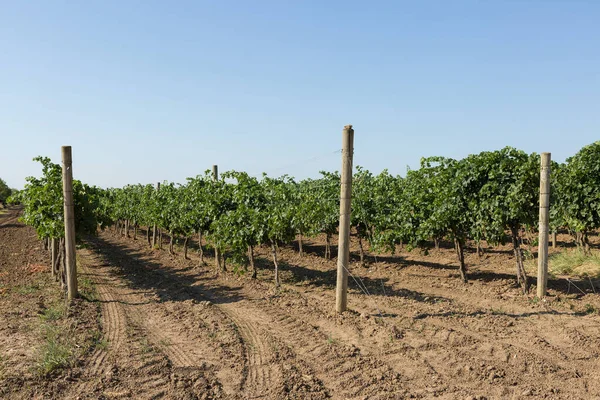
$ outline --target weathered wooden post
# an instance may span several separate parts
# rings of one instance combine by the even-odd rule
[[[537,292],[537,297],[541,298],[546,295],[548,274],[548,256],[549,226],[550,186],[550,167],[551,153],[541,153],[540,182],[539,213],[539,238],[538,261]]]
[[[217,273],[218,273],[222,270],[220,253],[218,248],[216,244],[214,247],[215,263],[217,269]],[[216,182],[218,181],[218,165],[213,165],[212,170],[213,177],[213,181]]]
[[[349,252],[350,240],[350,224],[351,202],[352,180],[353,147],[354,131],[351,124],[344,127],[342,134],[342,162],[341,177],[340,200],[339,240],[338,249],[337,277],[336,294],[336,310],[339,314],[347,309],[347,299],[348,271],[350,256]]]
[[[156,247],[157,235],[157,228],[156,223],[153,224],[152,243],[152,247],[154,248]],[[157,182],[156,186],[156,190],[157,192],[160,188],[160,182]]]
[[[72,169],[72,151],[71,146],[62,146],[62,161],[63,165],[62,172],[62,176],[64,203],[65,250],[66,260],[65,264],[67,285],[67,292],[68,300],[71,301],[78,296],[77,285],[77,272],[75,242],[75,227],[74,214],[73,193],[72,182],[73,178]]]
[[[56,266],[58,254],[59,247],[58,243],[58,239],[52,237],[51,242],[51,277],[55,277],[57,270]]]

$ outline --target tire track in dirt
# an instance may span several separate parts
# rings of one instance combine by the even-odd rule
[[[333,318],[330,308],[325,310],[330,304],[317,297],[303,309],[294,304],[290,307],[284,307],[289,297],[289,291],[277,296],[260,295],[271,288],[267,283],[257,289],[245,291],[244,296],[251,294],[263,299],[282,297],[276,317],[288,313],[305,324],[314,324],[323,332],[331,332],[343,342],[355,344],[364,355],[369,355],[400,372],[404,381],[407,371],[416,365],[423,374],[417,371],[405,382],[407,387],[414,387],[411,393],[419,397],[449,396],[454,399],[474,395],[490,395],[495,398],[519,397],[523,393],[531,393],[535,396],[555,398],[582,398],[581,393],[598,393],[596,383],[598,362],[595,356],[598,342],[593,333],[598,331],[589,317],[567,312],[546,312],[543,307],[536,307],[518,298],[512,300],[496,294],[510,291],[510,284],[500,280],[495,288],[485,290],[489,282],[475,281],[474,286],[466,289],[450,280],[446,283],[447,273],[416,278],[401,276],[402,281],[395,282],[390,278],[377,277],[369,270],[365,279],[378,286],[379,282],[393,282],[387,296],[380,287],[372,291],[374,296],[363,296],[353,293],[356,313]],[[432,277],[442,281],[449,289],[441,292],[430,281]],[[230,274],[226,279],[213,283],[216,293],[232,279]],[[385,336],[395,335],[394,328],[399,328],[398,337],[388,345]],[[304,345],[292,347],[298,352],[298,358],[305,357]],[[309,287],[313,294],[324,292],[318,283]],[[383,311],[384,318],[376,318],[372,311],[378,307]],[[349,327],[357,329],[357,334],[339,333]],[[262,313],[264,304],[258,300],[254,307]],[[371,343],[369,336],[373,334],[376,340]],[[385,273],[394,274],[385,266]],[[322,309],[315,313],[315,304]],[[434,388],[430,378],[437,380]],[[244,311],[244,317],[254,319]],[[251,281],[246,281],[244,285],[252,286]],[[320,269],[315,281],[321,278]]]
[[[256,326],[256,321],[250,322],[241,317],[235,306],[228,304],[222,304],[218,306],[235,324],[242,337],[244,346],[246,363],[242,380],[240,384],[240,389],[246,394],[249,399],[265,397],[265,395],[275,387],[281,384],[281,376],[280,372],[272,362],[272,352],[267,341],[269,335],[259,331]]]
[[[503,382],[517,386],[523,371],[541,383],[533,385],[540,394],[545,388],[556,386],[551,376],[577,386],[579,391],[584,391],[588,384],[580,379],[580,350],[575,353],[577,363],[568,362],[575,356],[563,348],[553,346],[537,336],[515,337],[496,333],[492,325],[486,326],[488,322],[496,322],[503,316],[475,313],[472,318],[443,319],[415,317],[412,299],[399,305],[392,310],[382,297],[368,300],[361,296],[359,313],[342,316],[341,321],[334,323],[323,309],[319,310],[324,304],[322,299],[298,293],[304,301],[304,307],[292,308],[294,314],[285,316],[281,306],[271,316],[281,316],[281,322],[289,321],[287,327],[288,331],[298,331],[292,320],[301,320],[300,325],[309,326],[313,324],[324,332],[331,332],[342,341],[357,346],[363,355],[372,357],[400,373],[408,388],[415,379],[413,394],[429,396],[433,393],[452,393],[458,397],[472,393],[494,393],[500,397],[509,395]],[[369,315],[369,309],[375,307],[375,300],[388,311],[387,323],[373,324],[377,318],[365,319],[358,314]],[[378,342],[370,343],[367,337],[353,333],[352,327],[357,325],[361,327],[359,331],[368,334],[370,326],[377,326]],[[588,355],[585,370],[593,371],[598,359]],[[534,324],[526,320],[522,322],[536,328],[538,319],[552,321],[551,316],[540,316]],[[532,338],[544,344],[543,348],[525,344]],[[424,389],[422,385],[424,377],[431,377],[431,383]],[[462,305],[452,303],[451,308],[464,312]],[[512,324],[513,317],[507,316],[500,323]],[[320,353],[316,341],[313,349],[307,348],[308,352]],[[364,393],[348,391],[343,395],[351,397]],[[287,291],[282,306],[289,302],[291,291]],[[394,335],[398,326],[398,339],[389,341],[390,335]],[[435,298],[426,307],[436,308]],[[566,315],[560,319],[570,320],[575,317]],[[552,329],[543,323],[539,329]],[[579,325],[590,326],[579,319]],[[587,381],[591,385],[592,376],[588,375]],[[584,342],[590,343],[590,339],[583,337]],[[387,334],[387,343],[381,338]],[[301,345],[299,356],[304,355]]]
[[[125,327],[126,325],[124,312],[121,306],[116,301],[108,287],[110,285],[114,285],[115,282],[107,276],[106,272],[100,272],[108,266],[98,262],[92,254],[87,250],[81,250],[78,255],[80,256],[78,264],[82,271],[82,277],[88,277],[94,283],[99,299],[102,303],[101,310],[102,319],[103,341],[108,345],[104,348],[96,348],[87,363],[86,374],[86,378],[93,378],[106,372],[107,366],[105,362],[109,352],[114,353],[119,351],[121,346],[126,339]],[[77,391],[85,393],[90,391],[90,387],[93,383],[93,379],[85,379]],[[94,268],[94,273],[91,272],[91,268]]]
[[[371,357],[362,356],[358,347],[338,343],[316,327],[299,320],[288,314],[282,316],[281,309],[263,302],[254,307],[249,300],[240,303],[220,305],[244,331],[248,327],[254,327],[247,334],[250,343],[257,343],[256,326],[268,327],[270,335],[278,339],[286,346],[293,350],[297,358],[308,366],[322,384],[327,392],[334,398],[347,399],[364,397],[375,398],[397,398],[407,393],[396,374],[388,366]],[[270,368],[257,368],[252,372],[255,361],[250,360],[249,381],[254,382],[263,378],[270,379]],[[267,352],[261,349],[257,362],[261,362]],[[263,333],[264,338],[258,340],[262,347],[269,337]],[[207,296],[218,302],[218,298],[211,291]],[[378,386],[373,386],[376,381]]]
[[[125,286],[120,278],[116,277],[110,264],[100,260],[88,251],[83,249],[80,253],[80,263],[83,272],[82,276],[87,276],[94,282],[102,307],[103,337],[106,341],[108,348],[97,348],[91,356],[84,369],[86,372],[76,390],[79,394],[96,392],[106,386],[104,381],[118,372],[120,364],[133,365],[136,373],[130,378],[126,389],[120,390],[119,385],[112,391],[107,392],[110,398],[130,398],[133,392],[137,398],[159,398],[170,390],[168,370],[208,370],[207,363],[217,364],[218,358],[209,357],[207,349],[201,342],[189,340],[179,332],[175,332],[168,326],[173,326],[175,322],[164,318],[164,313],[155,319],[156,313],[148,309],[160,307],[160,304],[152,304]],[[162,365],[162,371],[157,371],[156,365]]]
[[[358,328],[361,322],[366,322],[363,316],[359,318],[352,314],[346,315],[344,319],[349,321],[343,324],[330,321],[331,311],[334,307],[333,299],[325,299],[321,296],[314,296],[309,289],[308,292],[291,285],[283,285],[287,290],[303,303],[305,308],[311,310],[310,315],[299,313],[298,317],[302,316],[306,324],[312,324],[345,342],[360,349],[362,354],[378,358],[401,375],[403,381],[414,379],[420,379],[425,376],[430,376],[434,378],[440,374],[425,356],[424,358],[418,347],[426,343],[409,344],[406,340],[402,341],[400,348],[393,349],[389,347],[382,348],[379,344],[372,342],[368,336],[365,337],[364,326]],[[396,336],[402,336],[401,332],[390,329],[387,325],[388,335],[388,346],[392,344],[392,340],[397,340]],[[451,345],[449,349],[440,349],[444,354],[441,358],[448,358],[456,351]],[[386,324],[383,319],[379,319],[380,323],[376,323],[378,328]],[[362,310],[365,316],[369,314],[366,310]],[[329,307],[329,312],[322,307]],[[373,309],[377,310],[376,303]]]
[[[270,308],[267,311],[274,320],[274,329],[284,338],[294,343],[299,355],[304,356],[335,397],[347,399],[362,396],[373,398],[393,398],[407,394],[397,375],[389,366],[371,356],[362,354],[359,347],[340,342],[334,337],[289,314],[277,318],[278,311]],[[378,382],[376,388],[372,383]]]
[[[243,368],[236,380],[228,373],[228,380],[222,382],[227,385],[226,392],[242,398],[279,398],[288,396],[286,392],[293,391],[303,393],[299,398],[312,398],[319,399],[327,396],[320,382],[309,378],[313,372],[308,366],[297,360],[292,350],[280,342],[269,333],[268,326],[253,320],[249,320],[243,315],[245,311],[238,312],[238,305],[246,302],[243,299],[231,304],[227,298],[221,298],[213,293],[204,291],[197,287],[192,286],[181,292],[173,295],[181,300],[188,297],[197,301],[201,299],[211,300],[214,308],[225,316],[229,325],[235,329],[240,338],[243,354]],[[147,314],[141,315],[135,307],[127,313],[142,326],[146,327],[154,342],[174,341],[178,333],[176,326],[181,327],[183,321],[177,320],[162,329],[153,326],[159,318],[150,318]],[[165,346],[164,351],[175,365],[183,366],[195,363],[188,357],[199,345],[194,342],[192,347],[187,347],[185,352],[178,351],[182,346]],[[167,288],[173,285],[173,273],[163,268],[152,269],[152,276]],[[113,237],[104,234],[102,238],[106,244],[120,245]],[[223,360],[215,359],[214,364],[223,364]],[[149,272],[147,265],[140,265],[145,271]],[[156,261],[152,256],[152,263]]]
[[[174,276],[185,275],[188,286],[183,290],[179,288],[168,293],[181,301],[189,297],[197,302],[201,299],[209,300],[214,313],[218,310],[236,330],[241,340],[243,356],[243,369],[236,384],[230,384],[227,392],[243,398],[292,398],[321,399],[331,397],[320,380],[314,377],[315,373],[310,365],[295,354],[293,343],[286,342],[272,334],[268,320],[260,317],[260,312],[252,314],[252,318],[248,318],[246,314],[247,310],[243,305],[248,302],[243,297],[232,302],[227,293],[221,296],[218,289],[214,291],[204,290],[197,280],[197,271],[184,268],[182,272],[165,266],[171,262],[157,264],[157,256],[161,259],[168,258],[165,254],[150,252],[139,243],[127,241],[128,248],[136,248],[135,252],[137,260],[149,262],[141,265],[137,272],[151,273],[153,279],[161,282],[161,289],[170,288],[180,279]],[[121,249],[120,256],[124,257],[123,242],[111,235],[101,235],[105,245],[116,245]],[[185,320],[174,321],[174,325],[185,325]],[[153,323],[146,317],[140,324]]]
[[[128,362],[132,367],[135,372],[130,387],[132,397],[141,398],[154,399],[164,397],[171,389],[171,383],[169,375],[170,367],[169,359],[163,354],[155,349],[150,342],[146,339],[144,330],[134,324],[129,324],[129,337],[126,344],[128,358]],[[129,396],[130,392],[126,390],[125,394]]]
[[[361,355],[359,348],[339,342],[312,325],[288,315],[282,316],[282,309],[269,304],[250,290],[241,289],[245,300],[232,303],[225,297],[220,297],[221,289],[227,287],[227,282],[216,282],[211,278],[203,277],[202,285],[207,285],[204,289],[194,288],[197,293],[215,304],[235,323],[244,341],[247,365],[241,387],[245,398],[265,397],[270,398],[278,398],[275,388],[285,385],[286,379],[281,376],[281,367],[273,358],[274,353],[269,346],[277,340],[288,352],[294,354],[288,362],[295,363],[316,376],[315,385],[323,387],[319,394],[341,399],[357,398],[366,396],[372,398],[397,398],[407,394],[398,375],[390,367],[374,357]],[[185,274],[198,279],[197,271],[186,270]],[[115,239],[108,237],[108,241],[114,243]]]

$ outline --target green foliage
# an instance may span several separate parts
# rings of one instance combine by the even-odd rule
[[[419,170],[408,170],[406,177],[393,176],[386,171],[376,175],[358,166],[353,178],[351,223],[359,237],[367,242],[373,251],[394,250],[399,243],[405,243],[409,249],[444,239],[454,241],[460,265],[464,267],[463,249],[469,239],[503,244],[509,234],[522,265],[523,256],[517,240],[524,228],[530,232],[537,226],[539,189],[539,156],[508,147],[499,150],[483,152],[458,160],[441,157],[422,158]],[[321,171],[321,178],[296,181],[286,176],[256,178],[237,171],[224,172],[216,182],[208,170],[202,175],[187,179],[185,186],[164,181],[158,191],[151,185],[129,185],[122,188],[103,190],[74,181],[74,199],[76,207],[76,225],[79,232],[94,232],[98,224],[103,227],[115,222],[127,220],[133,225],[155,225],[177,236],[187,237],[200,232],[213,247],[240,262],[245,262],[250,247],[290,243],[299,234],[307,238],[322,233],[329,239],[337,232],[339,221],[340,174]],[[567,227],[574,232],[587,232],[600,227],[600,141],[584,148],[564,164],[552,163],[551,228]],[[35,227],[40,237],[59,237],[63,236],[61,170],[47,158],[38,157],[43,173],[41,178],[28,178],[25,190],[12,197],[25,204],[24,220]]]
[[[210,229],[213,240],[222,249],[226,247],[231,251],[238,262],[245,260],[249,246],[256,246],[263,243],[266,239],[268,229],[266,208],[267,200],[265,196],[264,188],[256,178],[250,176],[246,173],[233,171],[222,174],[222,179],[230,179],[236,182],[225,187],[218,183],[218,193],[222,196],[228,196],[230,201],[226,202],[221,199],[218,208],[223,213],[219,216],[213,214]]]
[[[582,148],[575,156],[567,159],[565,165],[560,166],[554,174],[555,178],[552,183],[556,189],[555,220],[576,232],[587,232],[600,228],[600,140]]]
[[[0,202],[1,204],[5,204],[12,193],[12,191],[8,186],[4,180],[0,178]]]
[[[40,238],[52,237],[53,238],[59,238],[64,236],[63,208],[62,175],[60,166],[52,163],[50,159],[46,157],[37,157],[33,160],[42,163],[42,178],[29,177],[25,179],[27,182],[24,189],[19,194],[19,201],[24,205],[23,216],[23,221],[27,224],[33,226],[36,230]]]
[[[361,239],[370,239],[374,227],[372,222],[376,220],[377,210],[373,188],[375,184],[375,178],[371,172],[357,165],[357,170],[353,177],[352,188],[352,198],[351,225],[355,227],[358,235]]]
[[[35,228],[40,238],[57,238],[64,237],[64,215],[62,185],[62,170],[60,166],[51,162],[48,157],[37,157],[33,160],[42,163],[42,177],[38,178],[32,177],[25,178],[27,182],[24,189],[15,195],[11,201],[22,203],[24,207],[22,220]],[[103,195],[103,190],[95,187],[91,187],[77,180],[73,180],[73,198],[76,230],[78,234],[92,234],[96,232],[97,224],[100,208],[100,199]]]
[[[289,206],[294,203],[293,190],[293,180],[287,177],[277,178],[270,178],[265,175],[261,183],[263,187],[265,199],[265,206],[264,210],[268,213],[266,220],[266,229],[261,239],[261,243],[288,243],[295,238],[295,232],[292,224],[293,212],[293,207]]]
[[[423,215],[417,239],[422,240],[429,238],[441,238],[449,234],[452,239],[462,240],[463,244],[470,230],[472,220],[471,211],[468,205],[475,188],[470,183],[468,179],[469,169],[465,162],[441,157],[432,157],[421,160],[421,170],[423,174],[425,187],[420,188],[426,194],[422,198],[426,201],[421,204],[423,208]]]
[[[336,233],[339,223],[339,215],[340,207],[339,203],[340,189],[340,175],[336,172],[332,173],[321,171],[322,178],[316,180],[308,179],[298,184],[299,193],[297,198],[299,203],[296,207],[296,220],[303,220],[305,235],[310,236],[320,233],[331,235]]]
[[[484,238],[493,243],[504,242],[506,230],[516,231],[523,225],[531,226],[536,224],[539,210],[539,156],[535,154],[528,155],[522,151],[507,147],[501,150],[490,152],[483,152],[477,155],[470,156],[465,159],[466,166],[470,171],[468,184],[472,185],[470,206],[474,216],[472,235],[478,238]]]
[[[374,206],[374,214],[370,222],[373,228],[373,231],[370,238],[371,244],[375,250],[388,250],[394,252],[396,244],[410,242],[415,240],[414,231],[414,227],[419,225],[414,212],[415,208],[411,206],[409,199],[410,192],[406,187],[408,181],[399,176],[393,177],[386,169],[372,181],[371,193]]]

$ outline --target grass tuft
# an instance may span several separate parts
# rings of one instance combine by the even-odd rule
[[[44,325],[44,332],[45,340],[40,350],[40,358],[38,364],[38,369],[41,374],[47,375],[57,370],[70,366],[72,361],[72,347],[65,340],[60,329],[50,325]]]
[[[585,307],[585,313],[588,314],[594,314],[598,313],[598,311],[596,307],[594,305],[590,304],[586,304]]]
[[[45,322],[56,321],[62,318],[65,314],[65,306],[62,301],[54,306],[48,308],[42,311],[40,315],[41,320]]]
[[[569,251],[565,251],[553,254],[549,257],[549,273],[555,276],[558,275],[568,275],[581,277],[600,278],[600,254],[596,252],[593,252],[589,255],[584,254],[581,250],[576,249]]]
[[[16,286],[13,290],[17,293],[21,295],[27,295],[35,293],[40,290],[40,289],[39,285],[35,284],[28,284],[24,285]]]
[[[94,284],[90,278],[86,277],[80,277],[78,280],[79,292],[82,297],[89,301],[95,301],[98,299]]]
[[[104,338],[102,332],[98,330],[94,330],[90,339],[90,343],[88,349],[97,349],[105,351],[108,349],[109,345],[108,339]]]

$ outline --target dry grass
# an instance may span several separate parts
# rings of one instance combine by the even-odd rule
[[[600,278],[600,252],[593,252],[589,255],[584,254],[582,250],[574,249],[572,250],[564,250],[558,253],[551,254],[549,257],[548,271],[550,276],[554,277],[559,276],[566,276],[582,278]],[[537,259],[532,258],[526,261],[526,268],[529,275],[537,275]]]
[[[558,275],[567,275],[581,277],[587,277],[596,278],[600,277],[600,253],[596,252],[593,252],[589,255],[584,254],[581,250],[576,249],[574,250],[568,250],[554,254],[549,257],[549,273],[555,276]]]

